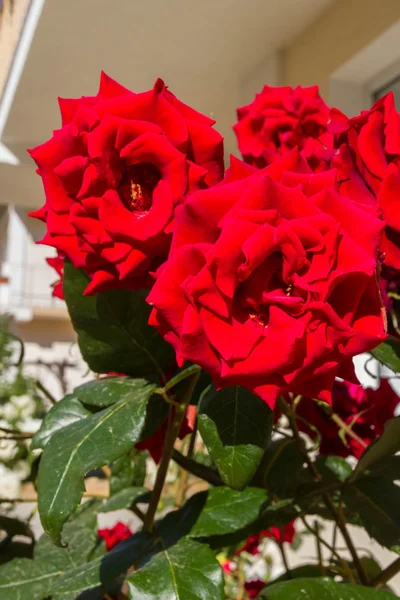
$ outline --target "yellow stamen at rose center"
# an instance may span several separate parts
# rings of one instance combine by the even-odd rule
[[[293,286],[291,283],[286,289],[285,291],[286,295],[287,296],[291,296],[293,290]]]
[[[131,194],[130,210],[143,210],[144,208],[145,201],[142,189],[142,187],[139,183],[135,183],[132,179],[130,183],[131,191],[130,196]]]
[[[249,313],[249,316],[251,320],[252,320],[258,325],[264,328],[266,328],[268,327],[268,323],[265,323],[263,320],[262,316],[258,315],[254,313]]]

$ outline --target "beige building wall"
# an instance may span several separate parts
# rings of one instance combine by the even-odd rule
[[[3,7],[0,11],[0,97],[2,95],[17,45],[19,41],[27,10],[29,6],[30,0],[3,0]]]
[[[284,85],[308,85],[319,84],[322,95],[327,99],[330,89],[330,77],[337,69],[383,33],[400,18],[400,0],[338,0],[299,36],[283,53],[282,76]]]

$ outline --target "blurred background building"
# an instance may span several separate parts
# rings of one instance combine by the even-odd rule
[[[46,140],[60,123],[56,96],[71,97],[96,93],[101,69],[133,90],[140,91],[150,88],[158,76],[162,77],[176,95],[199,110],[216,118],[218,130],[226,137],[226,153],[237,153],[235,139],[231,127],[235,120],[235,107],[250,101],[263,84],[319,85],[325,100],[351,115],[369,107],[375,99],[390,89],[400,98],[400,0],[237,0],[149,0],[142,2],[130,0],[0,0],[0,312],[12,313],[15,330],[26,343],[28,361],[59,397],[85,374],[64,303],[52,297],[50,285],[57,277],[44,259],[55,254],[52,249],[34,243],[44,235],[41,224],[27,216],[29,211],[40,207],[44,198],[41,182],[26,150]]]

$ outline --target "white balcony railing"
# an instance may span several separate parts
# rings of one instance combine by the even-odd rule
[[[65,307],[65,303],[61,300],[52,296],[52,285],[57,279],[57,275],[55,271],[45,263],[41,263],[35,264],[7,262],[3,264],[0,275],[0,312],[13,312],[17,309],[31,309],[57,307]]]

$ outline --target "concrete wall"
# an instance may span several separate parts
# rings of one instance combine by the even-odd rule
[[[322,95],[327,99],[329,92],[331,75],[342,65],[382,34],[400,18],[400,0],[339,0],[332,5],[291,44],[286,49],[283,54],[282,74],[284,83],[291,85],[311,85],[319,83]]]

